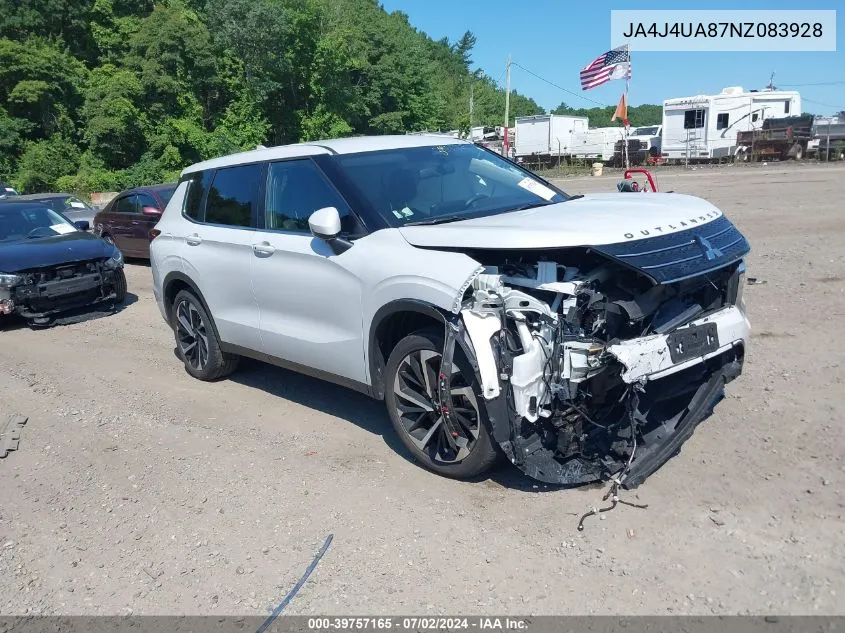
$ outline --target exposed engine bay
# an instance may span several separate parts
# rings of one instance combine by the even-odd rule
[[[679,269],[663,270],[662,279],[643,268],[627,265],[623,257],[585,248],[546,251],[468,252],[484,266],[468,281],[455,317],[448,322],[444,365],[450,362],[456,345],[469,355],[480,376],[485,406],[494,436],[510,460],[532,478],[558,484],[580,484],[609,479],[633,489],[675,453],[722,397],[724,385],[741,373],[748,324],[741,295],[745,267],[740,257],[700,274],[673,279]],[[441,400],[448,418],[448,386],[441,385]],[[748,251],[744,238],[739,255]]]

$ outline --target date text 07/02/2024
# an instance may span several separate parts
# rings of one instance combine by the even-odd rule
[[[503,617],[435,617],[417,616],[395,617],[314,617],[308,618],[307,629],[314,631],[345,630],[399,630],[420,631],[424,630],[439,631],[472,630],[505,631],[522,631],[527,630],[529,624],[527,620],[521,618]]]

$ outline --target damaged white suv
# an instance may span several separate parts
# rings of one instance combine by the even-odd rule
[[[241,355],[256,358],[349,386],[385,401],[392,422],[405,445],[424,466],[443,475],[469,479],[489,469],[500,452],[531,477],[548,482],[576,485],[612,477],[633,488],[675,453],[722,397],[724,384],[740,374],[749,327],[742,298],[747,241],[720,211],[702,199],[677,194],[629,193],[571,196],[492,152],[461,140],[409,135],[343,139],[263,149],[212,160],[187,168],[157,227],[151,249],[155,293],[162,315],[174,330],[178,352],[191,376],[215,381],[233,371]]]

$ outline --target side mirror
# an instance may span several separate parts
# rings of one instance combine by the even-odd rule
[[[76,229],[80,231],[89,231],[90,225],[88,221],[84,220],[80,220],[73,223]]]
[[[309,218],[309,227],[311,232],[314,236],[327,242],[335,254],[340,254],[351,248],[352,243],[340,237],[341,225],[340,217],[338,211],[335,207],[327,207],[318,210],[312,213]]]
[[[143,215],[147,216],[158,217],[162,215],[162,211],[156,207],[148,206],[143,206],[142,211]]]

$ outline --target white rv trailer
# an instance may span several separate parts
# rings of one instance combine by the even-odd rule
[[[573,133],[570,155],[579,158],[597,158],[607,161],[613,159],[616,142],[624,138],[622,127],[606,127],[583,130]]]
[[[571,151],[573,134],[584,131],[588,128],[588,118],[553,114],[521,117],[515,118],[515,156],[520,157],[546,157],[568,155]]]
[[[738,132],[761,128],[764,119],[802,114],[800,94],[795,91],[764,90],[747,92],[740,86],[724,88],[718,95],[702,95],[664,100],[661,157],[671,160],[706,160],[732,156],[736,150]]]

